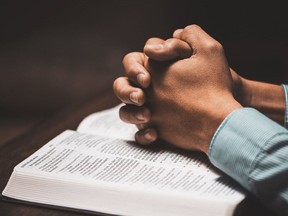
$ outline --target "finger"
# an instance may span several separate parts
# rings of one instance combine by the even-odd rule
[[[211,44],[213,47],[216,43],[215,42],[219,43],[218,42],[205,32],[202,28],[197,25],[193,24],[186,27],[180,32],[178,32],[179,39],[180,39],[188,43],[192,48],[194,53],[195,53],[200,50],[206,51],[206,48],[211,48]]]
[[[145,94],[142,89],[132,86],[127,77],[120,77],[116,79],[113,84],[113,89],[115,94],[123,103],[137,105],[137,106],[141,106],[145,103],[146,97],[145,99]]]
[[[139,86],[143,88],[147,88],[149,85],[151,81],[149,72],[145,69],[144,64],[145,58],[146,58],[144,53],[137,52],[134,52],[127,54],[123,59],[122,63],[127,76],[129,79],[131,81],[138,86]]]
[[[135,135],[135,139],[138,143],[143,145],[147,145],[151,144],[157,140],[157,132],[155,128],[151,127],[147,128],[143,130],[139,130]]]
[[[180,39],[180,35],[183,30],[184,29],[178,29],[174,31],[173,36],[175,38]]]
[[[144,48],[144,53],[150,58],[157,61],[164,61],[176,59],[181,59],[188,58],[192,55],[192,51],[190,45],[185,42],[179,39],[175,38],[171,38],[162,42],[162,46],[161,50],[158,46],[160,44],[146,44]]]
[[[143,106],[139,107],[131,105],[125,105],[127,106],[122,106],[119,111],[119,115],[121,120],[127,123],[134,124],[143,124],[149,122],[151,119],[151,113],[149,109]]]
[[[155,38],[151,38],[146,41],[145,46],[148,45],[156,45],[157,48],[157,45],[159,49],[163,48],[162,44],[166,41],[164,40],[163,39],[154,37]]]

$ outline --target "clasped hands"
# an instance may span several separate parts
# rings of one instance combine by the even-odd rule
[[[161,139],[179,147],[184,149],[196,151],[201,151],[207,154],[211,140],[215,132],[224,119],[233,111],[242,107],[246,102],[242,90],[242,85],[245,80],[234,72],[228,65],[222,45],[210,36],[202,29],[196,25],[190,25],[183,29],[179,29],[175,31],[172,38],[165,40],[158,38],[152,38],[147,41],[142,52],[128,53],[123,60],[123,65],[126,72],[126,76],[117,78],[114,82],[113,88],[116,95],[125,105],[120,110],[120,118],[124,121],[132,124],[136,124],[139,129],[135,136],[136,141],[141,144],[148,144],[152,143],[157,139]]]

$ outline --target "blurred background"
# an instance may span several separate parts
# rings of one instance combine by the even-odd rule
[[[223,44],[230,66],[243,76],[249,79],[264,81],[277,84],[288,83],[288,63],[287,59],[288,37],[288,16],[287,9],[284,5],[285,1],[258,1],[234,1],[180,0],[176,1],[124,0],[57,0],[42,1],[30,0],[22,1],[2,0],[0,6],[0,145],[28,129],[33,125],[65,107],[92,97],[100,91],[112,87],[113,80],[124,73],[121,62],[124,55],[133,51],[141,51],[146,40],[151,37],[169,38],[175,29],[194,23],[198,24],[212,36]]]

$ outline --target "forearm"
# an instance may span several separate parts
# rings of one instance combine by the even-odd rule
[[[265,115],[269,118],[281,125],[284,125],[285,101],[285,97],[284,90],[283,86],[274,84],[267,83],[248,80],[241,78],[243,79],[241,89],[242,87],[242,91],[243,96],[239,98],[244,98],[240,102],[243,106],[252,107],[256,109]]]

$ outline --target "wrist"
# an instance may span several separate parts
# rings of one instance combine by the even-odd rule
[[[207,135],[208,140],[205,143],[205,144],[201,146],[201,151],[207,154],[208,156],[208,153],[212,139],[219,127],[225,120],[230,114],[239,109],[243,108],[243,106],[237,101],[233,98],[229,99],[231,100],[224,100],[222,103],[220,99],[218,108],[213,110],[213,112],[211,112],[211,120],[213,120],[209,123],[211,127]]]
[[[238,75],[231,67],[230,70],[233,82],[233,95],[236,101],[237,101],[244,107],[250,107],[251,101],[251,96],[252,98],[250,87],[251,89],[251,85],[250,83],[251,81],[244,78],[239,75]]]
[[[238,75],[237,80],[238,81],[234,81],[235,85],[234,86],[234,96],[237,101],[244,107],[252,107],[251,102],[252,104],[253,92],[253,81],[246,79]]]
[[[282,125],[283,125],[285,113],[285,96],[283,87],[280,85],[273,84],[255,81],[248,80],[241,77],[241,90],[239,93],[239,101],[243,107],[251,107],[256,109],[266,116]]]

